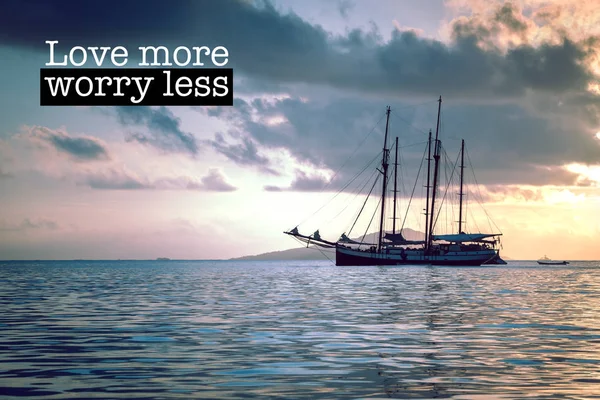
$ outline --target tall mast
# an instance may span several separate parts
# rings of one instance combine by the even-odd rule
[[[388,131],[389,125],[390,108],[388,105],[386,112],[387,117],[386,120],[386,127],[385,131],[383,151],[382,160],[382,169],[383,179],[382,190],[381,211],[380,224],[378,246],[378,251],[381,251],[382,245],[383,231],[384,227],[383,227],[385,212],[385,202],[387,186],[388,155],[387,144]]]
[[[393,234],[397,233],[396,232],[396,213],[397,191],[397,186],[398,152],[398,137],[396,137],[395,140],[395,151],[394,174],[394,187],[393,210]]]
[[[435,202],[437,187],[438,174],[439,170],[440,148],[439,134],[440,118],[442,98],[441,99],[441,95],[439,99],[437,121],[436,128],[436,132],[434,154],[434,172],[432,192],[431,210],[430,217],[429,229],[428,242],[428,247],[430,249],[432,240],[433,232],[433,220],[435,213]]]
[[[429,203],[430,189],[430,181],[431,159],[431,151],[432,133],[430,129],[429,133],[428,144],[428,155],[427,172],[426,197],[425,220],[425,247],[427,250],[428,244],[428,238],[429,234],[428,227]]]
[[[461,148],[461,165],[460,182],[459,205],[459,212],[458,231],[459,235],[462,231],[462,226],[463,196],[463,186],[464,164],[464,139],[462,139]]]

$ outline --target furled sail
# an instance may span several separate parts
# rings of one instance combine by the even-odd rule
[[[432,240],[441,240],[451,242],[474,242],[481,241],[486,238],[497,236],[499,236],[502,234],[484,234],[480,233],[476,234],[471,234],[462,233],[458,234],[433,235]]]

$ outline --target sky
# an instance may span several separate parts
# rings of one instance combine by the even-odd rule
[[[337,0],[112,1],[92,2],[30,0],[5,3],[0,22],[0,259],[149,259],[160,257],[187,259],[221,259],[297,247],[297,243],[281,232],[296,226],[306,234],[316,230],[332,241],[348,230],[365,198],[357,190],[367,185],[372,168],[343,190],[344,186],[382,150],[386,106],[391,106],[390,141],[397,136],[401,147],[399,222],[406,228],[423,230],[422,183],[415,184],[428,131],[436,126],[437,100],[442,95],[441,137],[450,165],[456,161],[461,139],[465,139],[470,168],[467,181],[478,184],[467,192],[466,231],[502,233],[502,255],[515,259],[537,259],[545,254],[554,259],[600,259],[600,11],[592,0],[522,0],[510,2],[474,0]],[[141,45],[227,46],[230,66],[235,74],[233,107],[40,107],[39,102],[39,71],[49,59],[46,40],[58,40],[57,51],[64,53],[73,46],[126,46],[129,50]],[[456,208],[450,208],[436,228],[456,231]],[[352,236],[377,229],[361,220]],[[416,211],[405,211],[414,186]],[[365,209],[370,217],[378,202],[369,200]],[[456,197],[456,185],[447,190],[449,200]]]

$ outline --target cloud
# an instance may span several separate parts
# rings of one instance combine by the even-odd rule
[[[67,154],[73,161],[85,162],[103,160],[110,160],[109,152],[105,143],[99,139],[91,136],[79,136],[75,137],[70,135],[63,129],[58,129],[54,130],[43,126],[27,127],[25,135],[28,140],[39,143],[41,142],[50,146],[60,153]]]
[[[31,230],[39,230],[43,229],[50,230],[55,230],[59,228],[59,225],[54,221],[46,219],[40,219],[32,220],[29,218],[24,218],[21,223],[17,224],[11,224],[4,221],[0,221],[0,232],[21,232]]]
[[[4,179],[12,177],[12,174],[9,173],[4,170],[3,167],[0,166],[0,179]]]
[[[110,147],[100,139],[87,136],[71,136],[63,129],[55,130],[45,127],[36,126],[30,127],[24,126],[21,131],[6,141],[0,141],[0,150],[4,160],[10,161],[15,172],[33,171],[40,173],[45,177],[99,190],[192,190],[222,192],[238,190],[227,179],[219,168],[209,168],[207,175],[198,177],[187,172],[192,166],[185,166],[181,169],[173,169],[162,162],[155,163],[147,159],[155,154],[136,151],[133,155],[129,146],[112,143]],[[6,173],[0,165],[0,178],[14,175]],[[90,162],[98,160],[104,161],[100,163]]]
[[[341,16],[345,19],[347,19],[350,11],[355,7],[355,3],[351,0],[338,0],[337,4],[338,10]]]
[[[288,191],[311,192],[317,192],[321,191],[328,185],[328,181],[325,177],[318,175],[310,175],[302,171],[296,171],[295,177],[291,183],[288,187],[284,187],[268,185],[264,186],[264,190],[273,192]]]
[[[224,137],[221,133],[217,133],[214,140],[207,141],[217,152],[222,154],[238,165],[243,166],[251,166],[256,167],[262,172],[272,175],[279,175],[279,173],[270,167],[271,162],[267,157],[260,155],[255,142],[247,137],[242,138],[239,143],[233,144],[227,143]]]
[[[356,99],[348,98],[330,101],[307,101],[301,98],[289,97],[279,99],[267,100],[256,98],[247,101],[236,97],[234,107],[215,110],[200,110],[208,115],[216,117],[227,122],[230,127],[228,135],[242,142],[253,143],[248,154],[255,155],[256,148],[276,151],[287,150],[300,162],[317,167],[339,167],[349,154],[375,125],[377,121],[383,121],[384,111],[379,102],[367,99]],[[382,141],[374,133],[365,144],[374,146],[359,148],[359,155],[370,158],[375,147],[381,147]],[[213,142],[223,141],[222,135],[217,134]],[[276,124],[270,123],[277,118],[282,122]],[[379,125],[378,134],[382,132],[383,125]],[[246,157],[253,161],[254,157]]]
[[[88,186],[93,189],[112,190],[124,190],[147,189],[153,188],[150,184],[146,182],[142,179],[122,169],[110,168],[103,171],[98,171],[86,173],[83,177],[79,179],[79,184]]]
[[[147,129],[147,133],[131,133],[127,139],[129,141],[134,141],[157,148],[166,152],[179,152],[188,154],[194,156],[199,153],[199,146],[195,138],[192,134],[182,131],[180,125],[181,122],[170,110],[163,106],[156,108],[145,106],[137,106],[133,107],[113,107],[104,110],[107,112],[114,112],[119,122],[126,127],[139,127]]]
[[[223,192],[234,191],[238,189],[227,182],[225,177],[221,171],[216,168],[210,168],[208,174],[201,179],[201,185],[198,187],[203,190]]]
[[[565,0],[521,0],[508,3],[504,0],[449,0],[445,3],[450,9],[460,14],[466,14],[471,17],[484,18],[497,22],[503,22],[514,30],[520,31],[523,25],[527,25],[527,36],[533,41],[546,40],[563,35],[568,35],[577,40],[600,34],[600,12],[595,1]],[[515,25],[514,19],[518,20]]]
[[[525,32],[528,28],[528,24],[518,17],[516,14],[517,11],[512,3],[506,3],[498,10],[493,20],[505,26],[514,32]]]
[[[543,205],[564,203],[569,204],[579,203],[585,200],[586,196],[591,193],[588,188],[583,186],[572,188],[567,188],[551,185],[542,187],[528,186],[500,185],[490,185],[482,187],[482,196],[485,202],[520,204],[526,203]]]
[[[553,115],[538,115],[516,105],[506,104],[483,104],[477,106],[444,102],[441,138],[449,153],[457,151],[460,144],[458,138],[466,139],[469,156],[476,170],[477,178],[488,184],[528,183],[537,185],[554,184],[574,185],[578,178],[576,173],[565,170],[564,166],[575,161],[592,164],[600,162],[600,142],[586,130],[586,124],[567,110],[553,111]],[[330,190],[339,189],[340,182],[348,180],[377,155],[383,142],[383,133],[385,125],[384,108],[380,102],[369,99],[344,98],[325,101],[290,97],[266,101],[260,98],[246,100],[236,99],[234,108],[206,111],[231,125],[230,136],[252,141],[258,149],[273,152],[288,152],[296,162],[320,170],[336,171],[342,167],[336,184],[328,186]],[[421,106],[409,107],[402,103],[393,105],[390,121],[390,142],[398,135],[403,163],[402,170],[406,177],[415,177],[423,153],[426,131],[435,126],[436,103],[432,101]],[[291,188],[311,190],[310,185],[300,185],[306,177],[294,176],[298,181]],[[269,123],[276,115],[282,122],[275,125]],[[267,190],[278,190],[284,188],[267,185]]]
[[[444,108],[444,129],[455,130],[447,133],[466,138],[476,166],[484,171],[477,176],[492,183],[569,183],[578,178],[563,166],[575,162],[597,164],[599,156],[598,141],[592,139],[600,124],[600,95],[589,88],[599,81],[595,67],[600,43],[592,34],[600,12],[583,2],[561,0],[554,6],[535,0],[514,3],[465,0],[454,2],[469,11],[451,21],[447,40],[430,39],[411,31],[396,31],[385,41],[378,31],[352,30],[337,36],[293,13],[283,13],[269,2],[223,0],[216,2],[181,1],[171,5],[152,0],[142,9],[131,3],[82,4],[75,2],[11,4],[11,12],[0,18],[0,42],[12,45],[34,47],[48,52],[44,40],[57,38],[63,51],[73,45],[128,44],[134,61],[139,37],[147,44],[228,46],[231,64],[249,89],[286,90],[295,96],[268,102],[263,99],[237,99],[233,108],[224,107],[199,110],[229,123],[231,128],[199,143],[190,133],[182,132],[178,121],[166,108],[132,107],[116,109],[117,116],[125,126],[146,128],[149,132],[130,134],[130,139],[166,150],[195,155],[204,143],[240,166],[250,166],[274,175],[280,172],[270,155],[278,151],[289,152],[296,162],[318,169],[336,170],[373,125],[373,118],[387,101],[405,104],[435,97],[441,93],[453,106]],[[356,166],[368,161],[380,145],[381,136],[373,135],[355,152]],[[304,99],[293,91],[304,85],[314,89],[319,85],[346,96],[347,100],[317,98],[316,88]],[[415,113],[403,117],[424,131],[432,127],[434,120]],[[269,118],[280,118],[280,124],[269,124]],[[112,6],[122,11],[117,14],[107,12]],[[566,18],[571,10],[577,18]],[[66,35],[61,27],[70,26]],[[418,159],[417,151],[408,155]],[[32,27],[23,33],[21,26]],[[80,24],[70,24],[75,17]]]
[[[142,177],[123,168],[110,168],[105,170],[91,171],[80,173],[77,179],[78,184],[101,190],[194,190],[210,192],[228,192],[237,190],[236,187],[227,182],[226,178],[220,170],[216,168],[209,169],[208,174],[198,179],[188,176],[161,177],[153,179]]]
[[[458,19],[453,22],[454,35],[449,43],[419,37],[413,31],[395,32],[387,43],[371,33],[354,29],[344,36],[335,36],[292,13],[282,14],[267,0],[257,7],[255,2],[228,0],[209,2],[180,1],[171,5],[155,0],[140,8],[133,2],[122,3],[115,0],[90,5],[72,1],[54,3],[38,2],[24,4],[13,2],[9,11],[0,19],[0,42],[11,45],[31,46],[48,51],[44,41],[53,38],[60,40],[64,50],[73,45],[127,44],[134,48],[142,42],[156,44],[226,46],[231,54],[231,66],[243,74],[279,82],[320,84],[367,93],[392,96],[422,95],[431,96],[441,93],[456,97],[483,96],[489,98],[510,98],[524,96],[529,89],[553,93],[587,89],[587,84],[596,78],[586,63],[598,44],[583,38],[570,38],[567,32],[559,32],[559,42],[549,40],[534,44],[522,41],[507,50],[494,47],[482,47],[481,43],[497,37],[490,27],[505,26],[512,32],[522,31],[525,23],[512,6],[499,4],[492,15]],[[112,9],[120,9],[119,14],[106,12]],[[68,36],[62,29],[69,25]],[[26,33],[21,26],[30,26]]]

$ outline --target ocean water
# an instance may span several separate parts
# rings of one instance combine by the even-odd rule
[[[575,262],[568,266],[543,267],[524,262],[473,268],[412,266],[402,267],[336,267],[327,262],[135,261],[58,261],[50,262],[0,262],[0,398],[71,399],[313,398],[445,398],[464,399],[573,398],[600,398],[600,262]]]

